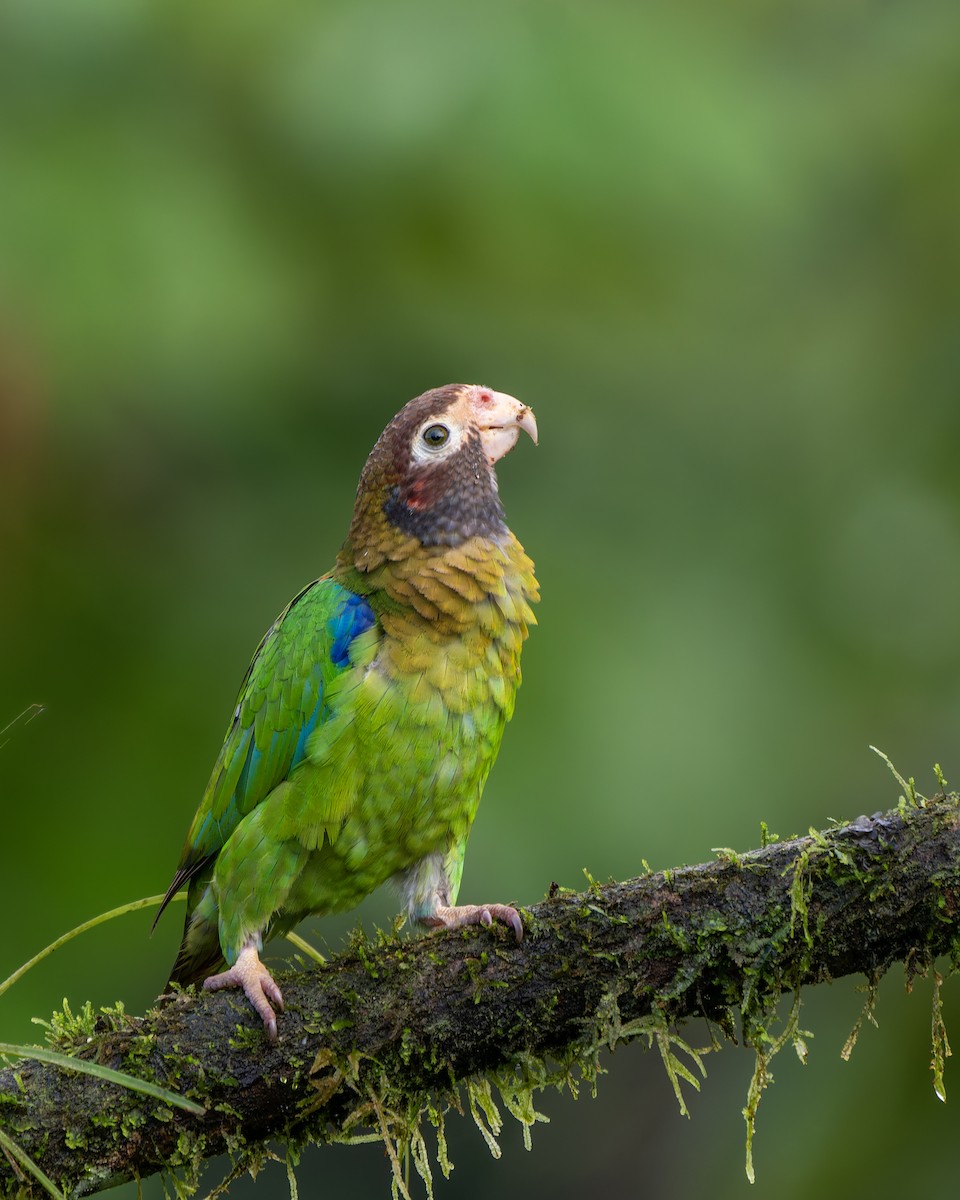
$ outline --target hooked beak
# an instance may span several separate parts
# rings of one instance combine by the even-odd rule
[[[489,462],[494,464],[511,450],[519,439],[520,431],[524,430],[537,445],[538,439],[538,428],[532,409],[508,394],[498,392],[474,384],[469,390],[469,399]]]

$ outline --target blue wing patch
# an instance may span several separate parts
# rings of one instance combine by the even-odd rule
[[[372,608],[364,597],[346,591],[344,602],[328,624],[328,628],[332,641],[330,653],[331,662],[336,666],[342,668],[349,665],[349,648],[354,639],[374,625],[376,618]]]

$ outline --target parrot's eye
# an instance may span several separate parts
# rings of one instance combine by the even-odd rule
[[[441,447],[448,441],[450,434],[449,428],[442,424],[434,424],[427,427],[422,434],[422,440],[428,446],[435,449]]]
[[[428,467],[432,467],[444,462],[457,451],[462,443],[463,437],[461,428],[457,422],[441,422],[427,419],[415,432],[410,444],[411,461]]]

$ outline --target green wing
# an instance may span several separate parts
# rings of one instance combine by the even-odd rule
[[[376,624],[376,616],[367,601],[326,576],[310,584],[286,607],[265,635],[243,680],[235,712],[205,792],[186,839],[179,866],[157,917],[178,889],[213,860],[242,819],[286,779],[306,755],[309,736],[334,714],[328,697],[333,681],[350,665],[352,644]]]

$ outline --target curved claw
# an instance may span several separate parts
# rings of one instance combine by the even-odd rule
[[[248,1000],[263,1021],[265,1033],[271,1043],[275,1043],[277,1039],[276,1013],[270,1002],[276,1006],[276,1011],[282,1012],[284,1008],[282,993],[268,970],[260,961],[256,946],[251,943],[242,949],[234,965],[227,971],[211,976],[204,980],[203,989],[212,991],[234,987],[241,987]]]
[[[512,906],[499,904],[439,907],[422,919],[424,923],[432,926],[453,929],[472,924],[479,924],[489,928],[495,919],[509,925],[513,930],[518,943],[522,941],[524,934],[522,921],[518,912]]]

